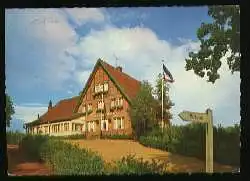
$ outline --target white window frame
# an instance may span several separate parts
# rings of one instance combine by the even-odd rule
[[[99,91],[102,92],[104,91],[104,87],[101,83],[99,86]]]
[[[104,131],[104,130],[108,131],[108,120],[101,120],[101,130]],[[106,125],[106,129],[104,129],[103,124],[104,122]]]
[[[104,92],[107,92],[109,87],[108,82],[105,82],[104,85]]]
[[[124,129],[124,120],[125,119],[121,118],[121,129]]]
[[[92,111],[92,104],[88,104],[87,111]]]
[[[117,129],[121,129],[122,127],[121,122],[121,118],[118,118],[117,121]],[[118,122],[119,123],[120,121],[120,128],[119,126]]]
[[[85,132],[86,130],[86,121],[83,121],[82,127],[82,131]]]
[[[115,124],[114,127],[116,128],[113,128],[117,130],[118,129],[124,129],[124,121],[123,117],[118,117],[114,119],[115,121],[114,120]],[[118,124],[119,126],[118,121],[120,122],[120,128],[118,126]]]

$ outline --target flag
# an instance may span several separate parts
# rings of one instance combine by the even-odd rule
[[[169,82],[172,83],[174,82],[174,80],[170,72],[163,63],[163,73],[164,75],[163,76],[164,80]]]

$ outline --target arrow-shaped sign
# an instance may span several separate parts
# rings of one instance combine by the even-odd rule
[[[208,109],[207,109],[206,113],[201,113],[186,111],[182,111],[179,115],[180,118],[185,121],[190,121],[194,122],[207,123],[206,126],[206,172],[211,173],[213,172],[213,123],[212,110]]]
[[[184,121],[200,122],[201,122],[203,123],[208,122],[208,115],[205,113],[190,112],[188,111],[181,111],[183,112],[179,113],[179,117]]]

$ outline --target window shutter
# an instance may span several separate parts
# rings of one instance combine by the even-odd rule
[[[105,83],[104,86],[104,91],[108,91],[108,83]]]
[[[108,125],[108,120],[105,120],[106,126],[106,131],[108,131],[108,127],[109,123]]]
[[[121,120],[121,129],[124,129],[124,123],[123,125],[124,122],[122,117]]]

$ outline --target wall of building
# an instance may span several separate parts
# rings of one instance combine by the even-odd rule
[[[69,121],[57,122],[59,123],[42,124],[38,126],[28,127],[27,129],[27,133],[36,134],[48,135],[53,136],[65,136],[78,134],[82,134],[84,131],[82,128],[84,123],[83,121],[83,117],[81,117]],[[57,128],[54,127],[58,126],[57,127]],[[80,126],[80,130],[79,128]]]
[[[41,134],[48,134],[54,136],[64,136],[78,134],[83,134],[85,131],[91,134],[100,134],[100,133],[109,135],[118,134],[132,134],[132,130],[130,118],[128,111],[129,107],[129,103],[127,101],[122,95],[115,85],[109,78],[103,69],[99,67],[94,75],[92,80],[91,80],[85,95],[81,104],[78,110],[78,113],[83,113],[83,107],[89,105],[87,104],[92,104],[92,112],[88,113],[84,116],[68,121],[61,122],[59,123],[43,124],[39,126],[34,126],[30,131],[31,133],[36,134],[40,133]],[[97,112],[97,107],[98,101],[102,100],[101,94],[94,96],[95,92],[95,86],[99,84],[104,84],[104,82],[108,82],[108,92],[103,95],[104,102],[106,111]],[[111,103],[113,99],[117,99],[122,97],[123,101],[122,108],[111,110]],[[108,130],[101,130],[100,120],[107,120],[107,124]],[[122,118],[122,127],[118,129],[116,119],[118,118]],[[82,124],[82,127],[80,131],[74,129],[75,124]],[[56,132],[51,130],[54,125],[60,125]],[[64,124],[69,123],[69,129],[67,130],[64,129]],[[89,125],[94,126],[94,130],[88,129]],[[46,132],[45,127],[50,131],[51,132]]]
[[[129,107],[129,103],[127,101],[122,95],[115,85],[109,78],[107,74],[105,72],[101,67],[99,67],[94,75],[92,80],[91,81],[81,104],[78,110],[79,114],[83,112],[83,107],[89,105],[87,104],[92,104],[92,113],[86,115],[86,120],[87,122],[91,121],[95,121],[95,123],[97,131],[100,130],[100,126],[98,121],[95,120],[98,120],[105,119],[109,120],[108,128],[108,132],[116,132],[120,134],[131,134],[132,132],[131,123],[130,118],[128,112]],[[104,102],[106,111],[105,114],[100,112],[95,112],[97,111],[97,107],[98,101],[102,101],[102,97],[101,94],[94,96],[94,91],[95,85],[102,84],[105,82],[109,83],[108,84],[108,92],[104,94],[103,95]],[[123,107],[120,109],[116,109],[112,111],[110,110],[111,106],[111,102],[113,99],[117,99],[118,98],[122,98],[123,100]],[[123,123],[124,125],[122,129],[115,129],[114,124],[115,126],[115,119],[116,117],[123,118]]]

